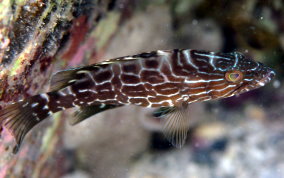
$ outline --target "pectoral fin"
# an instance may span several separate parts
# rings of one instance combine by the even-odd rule
[[[92,105],[84,107],[82,107],[78,110],[75,112],[74,117],[70,120],[70,124],[73,125],[74,125],[94,115],[98,113],[102,112],[106,110],[111,109],[122,106],[123,105],[111,105],[101,104],[99,105]]]
[[[157,110],[152,114],[161,115],[158,117],[164,117],[163,122],[164,120],[163,131],[164,135],[173,146],[180,148],[183,146],[187,137],[187,133],[189,129],[190,125],[190,121],[187,106],[189,105],[185,104],[184,105],[177,107],[164,107]]]
[[[152,116],[159,118],[160,117],[165,117],[165,115],[167,115],[169,113],[174,111],[175,109],[176,111],[176,107],[161,107],[157,109],[152,113]]]

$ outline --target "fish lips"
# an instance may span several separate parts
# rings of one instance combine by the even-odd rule
[[[260,87],[263,86],[268,83],[275,77],[276,74],[271,68],[268,73],[258,82],[258,84]]]

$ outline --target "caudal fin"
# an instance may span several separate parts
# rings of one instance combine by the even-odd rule
[[[39,97],[41,95],[36,95],[26,100],[15,103],[8,106],[1,110],[0,111],[0,124],[3,129],[3,127],[5,128],[13,135],[15,140],[17,144],[13,151],[15,153],[17,152],[22,142],[24,137],[33,127],[46,118],[50,115],[50,113],[46,107],[46,102]]]

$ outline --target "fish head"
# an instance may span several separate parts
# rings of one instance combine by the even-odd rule
[[[229,88],[229,90],[227,90],[227,94],[224,95],[224,97],[228,97],[236,95],[256,89],[265,85],[271,81],[274,78],[275,74],[274,70],[266,66],[260,62],[258,62],[246,57],[240,53],[236,52],[232,53],[229,54],[233,56],[230,66],[229,64],[228,66],[228,61],[222,61],[221,57],[217,63],[217,69],[218,67],[221,73],[222,71],[225,82],[225,87]]]

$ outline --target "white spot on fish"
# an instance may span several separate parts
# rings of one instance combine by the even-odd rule
[[[106,105],[105,104],[101,104],[100,107],[100,109],[104,108]]]
[[[38,105],[40,104],[38,103],[32,103],[31,106],[33,108],[37,106]]]
[[[26,102],[26,103],[21,106],[24,107],[25,107],[29,105],[29,102]]]
[[[48,103],[49,101],[49,96],[48,95],[44,93],[45,94],[40,94],[41,98],[45,99]]]
[[[265,83],[260,81],[258,84],[261,86],[264,86],[265,84]]]
[[[68,83],[72,83],[78,81],[75,79],[71,79],[73,80],[69,80]]]

